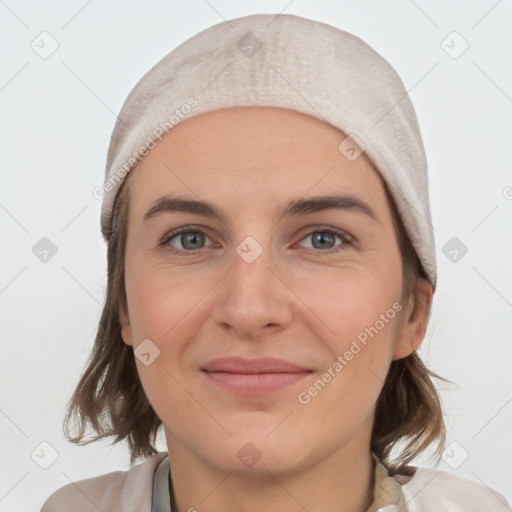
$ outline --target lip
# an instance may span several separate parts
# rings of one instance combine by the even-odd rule
[[[248,359],[240,357],[225,357],[212,360],[202,366],[202,369],[209,372],[224,372],[242,374],[282,373],[297,373],[311,371],[308,369],[280,359],[269,357],[254,359]]]
[[[269,357],[254,359],[247,359],[239,357],[226,357],[208,361],[201,369],[206,378],[212,383],[230,391],[247,395],[259,395],[282,389],[298,382],[313,372],[311,370],[284,360]]]

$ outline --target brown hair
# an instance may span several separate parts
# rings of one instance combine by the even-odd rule
[[[131,454],[131,465],[137,458],[157,454],[155,446],[158,430],[162,423],[146,396],[138,376],[132,347],[124,343],[121,336],[120,311],[127,311],[124,271],[124,263],[128,221],[130,184],[135,173],[131,171],[122,184],[113,208],[111,234],[108,246],[108,272],[107,293],[92,353],[67,408],[63,431],[69,441],[82,445],[107,437],[114,437],[113,444],[127,439]],[[437,454],[439,459],[445,443],[445,428],[439,394],[430,377],[435,377],[445,381],[426,367],[416,352],[404,358],[392,361],[382,390],[377,401],[370,450],[393,472],[411,473],[406,465],[433,442],[438,441]],[[385,181],[381,178],[390,205],[403,263],[403,300],[407,299],[415,291],[417,279],[426,276],[408,236]],[[400,441],[408,441],[394,461],[390,457],[392,448]],[[69,434],[69,424],[72,419],[76,420],[78,432],[74,437]],[[96,433],[92,439],[85,439],[85,431],[88,423]]]
[[[392,361],[385,381],[377,402],[371,441],[371,449],[392,473],[412,474],[413,470],[408,464],[434,442],[438,444],[432,455],[439,461],[445,446],[446,438],[446,430],[439,394],[431,378],[439,379],[444,382],[451,382],[430,370],[423,362],[415,350],[407,357]],[[394,225],[399,244],[403,267],[402,301],[407,301],[416,290],[418,279],[428,279],[415,250],[410,240],[394,200],[384,179],[379,175],[384,187],[392,215]],[[405,445],[392,461],[391,452],[395,446],[405,441]],[[426,323],[430,318],[431,309]]]

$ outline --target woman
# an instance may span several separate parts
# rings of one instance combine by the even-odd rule
[[[355,512],[511,510],[502,495],[484,486],[443,472],[408,465],[425,448],[437,444],[436,455],[443,452],[445,431],[438,393],[417,351],[425,335],[437,279],[424,150],[414,110],[395,70],[363,41],[334,27],[296,16],[260,14],[215,25],[186,41],[150,70],[127,97],[110,141],[105,186],[96,193],[103,196],[102,231],[108,245],[108,293],[93,353],[71,401],[67,419],[77,418],[80,432],[70,440],[81,443],[89,423],[100,438],[127,439],[133,457],[150,456],[126,472],[111,473],[65,486],[47,499],[42,512],[70,510],[137,511],[252,511],[264,506],[274,511],[319,510]],[[162,424],[168,453],[155,451],[154,443]]]

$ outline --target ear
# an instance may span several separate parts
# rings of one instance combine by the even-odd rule
[[[392,359],[395,360],[406,357],[419,348],[424,338],[428,324],[428,320],[431,307],[433,294],[430,282],[426,278],[419,277],[416,289],[413,293],[403,314],[400,327],[398,332]]]
[[[132,337],[130,325],[129,315],[128,314],[123,306],[121,306],[119,314],[119,320],[121,328],[121,335],[124,342],[128,345],[133,346],[133,342]]]

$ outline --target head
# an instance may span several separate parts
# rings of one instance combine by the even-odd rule
[[[88,423],[96,433],[93,440],[109,436],[128,441],[133,458],[154,454],[157,430],[163,425],[170,451],[188,453],[223,471],[240,470],[239,451],[250,441],[264,454],[257,467],[262,471],[290,471],[310,466],[334,451],[368,448],[393,471],[403,467],[435,441],[438,454],[442,451],[445,433],[439,397],[431,378],[437,376],[426,368],[417,353],[427,328],[432,302],[432,287],[407,234],[390,190],[374,163],[364,152],[352,162],[337,149],[346,135],[332,125],[302,113],[275,107],[241,107],[218,110],[191,117],[177,126],[127,175],[114,204],[108,254],[107,296],[91,359],[70,402],[67,419],[76,418],[79,429],[71,441],[83,442]],[[213,359],[227,356],[276,357],[306,368],[309,373],[290,385],[270,393],[247,396],[223,389],[205,375],[204,366]],[[217,213],[209,216],[169,210],[147,215],[163,196],[210,203]],[[292,201],[337,195],[352,196],[351,208],[284,211]],[[133,353],[145,339],[160,353],[147,365]],[[243,258],[244,242],[262,251],[253,261]],[[395,456],[390,453],[397,443],[401,448]],[[188,225],[182,234],[170,233]],[[186,248],[189,234],[197,234]]]

